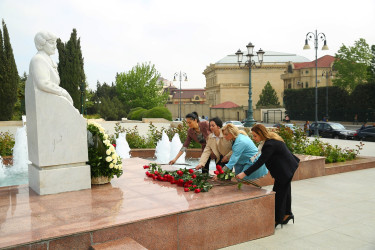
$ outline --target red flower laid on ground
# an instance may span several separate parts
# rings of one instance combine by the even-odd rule
[[[154,163],[150,163],[149,165],[145,165],[143,169],[148,169],[145,174],[150,178],[154,178],[152,179],[162,181],[169,182],[172,184],[177,184],[177,186],[183,187],[185,192],[199,190],[195,193],[203,192],[207,192],[213,185],[206,180],[211,177],[207,174],[204,174],[200,172],[195,172],[194,169],[180,169],[176,171],[167,171],[162,169],[161,166]]]

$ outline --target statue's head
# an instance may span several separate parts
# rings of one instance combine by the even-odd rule
[[[49,49],[47,50],[55,50],[57,37],[53,34],[49,32],[41,31],[36,34],[34,39],[35,45],[38,51]],[[52,48],[45,48],[47,44],[48,43],[50,44]],[[53,51],[48,51],[51,52]],[[51,54],[50,52],[49,54]]]

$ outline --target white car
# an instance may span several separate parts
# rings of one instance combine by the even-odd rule
[[[237,127],[243,127],[243,124],[239,121],[226,121],[228,122],[224,122],[223,125],[224,126],[228,124],[232,124]]]

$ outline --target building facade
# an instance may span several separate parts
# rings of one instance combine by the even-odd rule
[[[280,76],[284,83],[284,89],[295,89],[308,88],[315,87],[316,83],[316,75],[317,77],[317,87],[328,86],[332,86],[332,80],[334,76],[333,66],[335,58],[329,55],[326,55],[317,59],[317,75],[316,72],[315,60],[311,62],[295,63],[292,62],[288,63],[286,71]]]
[[[245,67],[240,67],[237,62],[237,56],[233,54],[225,57],[214,64],[207,66],[203,73],[206,78],[206,103],[211,106],[219,104],[227,101],[231,101],[247,110],[249,95],[249,69]],[[264,60],[261,68],[252,68],[251,81],[252,79],[252,100],[253,110],[258,101],[262,90],[268,81],[276,91],[281,105],[283,104],[284,81],[280,77],[284,72],[290,62],[296,63],[310,61],[306,58],[295,54],[267,51],[264,55]],[[253,59],[259,67],[256,56]]]

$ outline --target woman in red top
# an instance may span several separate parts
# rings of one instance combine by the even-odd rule
[[[174,159],[169,162],[170,165],[173,165],[181,155],[185,152],[191,141],[192,140],[193,140],[201,144],[202,152],[204,150],[208,136],[211,133],[209,129],[209,125],[207,121],[200,122],[198,114],[195,112],[193,112],[186,115],[186,121],[189,127],[188,131],[187,132],[187,137],[181,149]],[[208,173],[209,169],[210,159],[208,159],[205,165],[202,169],[202,173]]]

